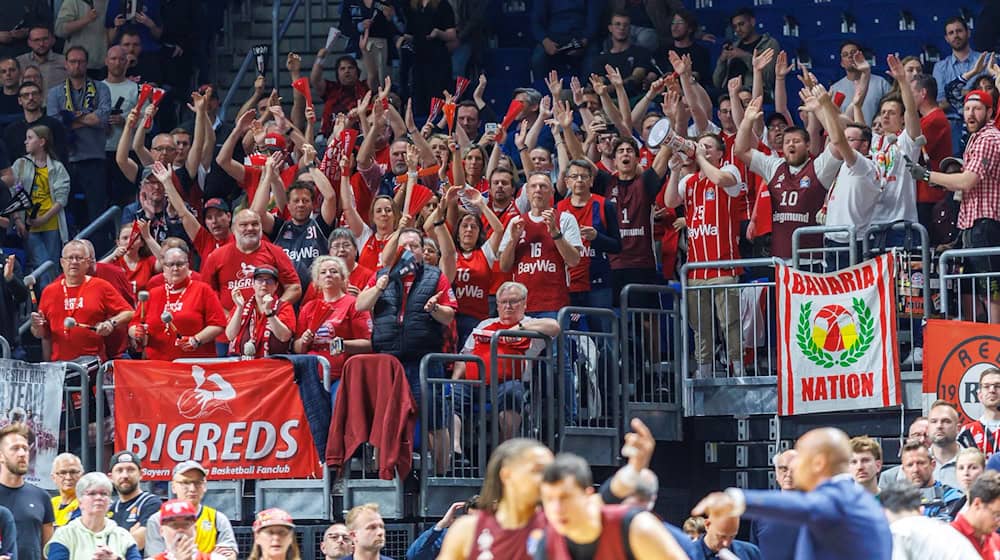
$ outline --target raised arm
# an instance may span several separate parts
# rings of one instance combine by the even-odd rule
[[[319,49],[316,54],[310,71],[310,84],[313,89],[323,95],[325,88],[325,82],[323,78],[323,65],[327,54],[327,50],[325,47]]]
[[[773,49],[769,48],[762,51],[755,50],[751,55],[751,63],[753,80],[752,85],[752,97],[764,96],[765,84],[765,72],[768,66],[774,58],[774,53]]]
[[[775,112],[785,116],[786,122],[791,123],[795,122],[789,109],[787,101],[786,78],[792,68],[788,62],[786,52],[782,50],[777,55],[774,68],[775,72],[775,86],[774,90]]]
[[[351,175],[350,171],[351,165],[349,158],[345,156],[341,158],[340,163],[341,174],[340,187],[340,196],[342,203],[344,220],[351,231],[355,238],[360,238],[364,230],[365,222],[356,207],[356,202],[350,180]]]
[[[631,127],[626,126],[625,122],[615,105],[608,92],[608,88],[601,77],[595,74],[591,74],[590,79],[592,87],[599,97],[601,101],[602,108],[622,136],[627,136],[631,135]]]
[[[138,157],[140,162],[144,166],[148,166],[152,164],[154,160],[153,156],[145,146],[146,132],[144,121],[139,123],[133,137],[132,148]],[[150,102],[143,110],[144,120],[152,120],[158,112],[158,108]]]
[[[916,139],[922,135],[920,117],[916,101],[913,95],[913,91],[905,74],[902,64],[896,55],[891,54],[887,56],[887,62],[890,74],[901,84],[900,91],[905,111],[904,116],[905,130],[908,136],[912,139]]]
[[[210,86],[203,94],[196,91],[191,93],[192,104],[188,107],[194,110],[195,116],[194,135],[193,133],[192,144],[185,162],[185,168],[189,177],[196,181],[198,168],[201,162],[204,149],[205,137],[205,121],[209,120],[207,113],[206,101],[212,94],[212,90]]]
[[[525,138],[524,143],[526,148],[529,152],[537,146],[540,134],[545,125],[547,120],[552,117],[552,98],[546,95],[541,101],[539,107],[539,113],[529,129]]]
[[[219,153],[216,158],[217,164],[238,183],[243,183],[245,171],[243,164],[234,160],[233,157],[236,143],[241,140],[243,136],[249,129],[255,117],[255,111],[246,111],[240,115],[233,130],[220,149]]]
[[[269,156],[265,162],[259,185],[251,202],[251,208],[260,218],[263,233],[270,235],[273,231],[275,222],[273,215],[266,210],[272,196],[272,192],[284,186],[279,179],[275,180],[278,176],[277,171],[283,156],[282,152],[275,152]],[[279,205],[279,210],[284,208]]]
[[[137,179],[139,174],[139,169],[137,164],[129,157],[130,147],[134,133],[140,117],[138,108],[134,108],[127,114],[125,125],[116,148],[115,161],[122,173],[129,181],[134,183]]]
[[[237,114],[241,115],[248,111],[255,110],[257,103],[263,96],[264,90],[266,83],[264,76],[258,75],[255,79],[252,94],[241,106]]]
[[[835,146],[840,153],[844,162],[849,166],[853,166],[859,154],[849,145],[845,135],[844,125],[840,118],[839,108],[835,106],[826,89],[818,83],[811,91],[813,97],[819,105],[817,116],[828,134],[831,144]]]
[[[763,101],[763,97],[755,97],[748,105],[745,109],[744,117],[739,127],[734,143],[733,151],[734,155],[749,166],[754,150],[754,146],[758,141],[752,129],[757,121],[761,121],[763,117],[761,109]],[[739,102],[738,97],[734,104]]]
[[[631,113],[631,121],[634,127],[637,123],[641,124],[647,112],[648,107],[656,98],[662,94],[666,86],[666,81],[665,77],[661,77],[652,82],[651,86],[639,99],[633,107]]]
[[[867,59],[861,51],[856,51],[854,57],[854,65],[859,73],[859,78],[854,83],[854,96],[849,107],[848,116],[851,122],[861,123],[867,125],[863,110],[864,100],[866,99],[870,84],[871,72],[871,65]]]
[[[195,239],[201,227],[197,217],[190,210],[177,190],[173,182],[173,172],[160,162],[153,163],[152,171],[157,180],[163,185],[165,193],[169,203],[180,218],[185,231],[189,239]]]
[[[694,79],[692,74],[691,61],[689,56],[680,57],[675,51],[669,51],[668,56],[678,76],[684,98],[689,101],[688,106],[689,106],[696,130],[700,133],[707,130],[710,116],[705,111],[701,104],[694,102],[696,96],[693,92],[693,85]],[[684,128],[687,122],[676,122],[678,127]]]
[[[617,107],[623,123],[630,131],[633,127],[633,122],[631,119],[632,110],[630,104],[628,95],[626,91],[624,81],[618,69],[609,65],[605,65],[605,70],[610,83],[614,87],[617,103]]]
[[[727,89],[730,99],[731,108],[734,125],[739,129],[744,117],[744,108],[739,96],[739,93],[742,87],[742,76],[737,76],[728,80],[727,85]]]

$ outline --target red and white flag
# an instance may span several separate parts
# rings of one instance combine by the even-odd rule
[[[778,359],[778,413],[787,415],[888,407],[900,404],[902,393],[899,369],[894,286],[895,273],[893,255],[886,254],[850,268],[827,274],[815,274],[799,271],[784,265],[777,265]]]

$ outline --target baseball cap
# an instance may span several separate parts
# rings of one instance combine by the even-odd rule
[[[203,212],[207,212],[207,210],[214,208],[222,211],[227,213],[231,211],[229,205],[224,199],[216,197],[217,198],[212,198],[205,202],[203,206]]]
[[[774,112],[767,115],[765,121],[765,125],[770,125],[772,121],[779,120],[789,126],[789,124],[786,117],[782,113]]]
[[[195,519],[197,516],[197,512],[194,506],[185,500],[179,499],[172,499],[161,504],[160,511],[160,522],[162,523],[173,519],[182,518],[188,518]]]
[[[962,158],[951,156],[948,157],[944,158],[940,161],[938,168],[943,171],[950,165],[957,164],[960,168],[964,168],[964,162]]]
[[[277,280],[279,279],[278,273],[275,268],[267,266],[259,266],[254,269],[253,276],[255,278],[259,276],[270,276]]]
[[[266,135],[263,142],[263,146],[266,148],[274,148],[284,150],[286,146],[286,141],[283,135],[277,133],[271,132]]]
[[[130,463],[135,465],[141,469],[141,463],[137,455],[129,451],[120,451],[112,456],[109,465],[109,470],[114,468],[115,465],[120,464],[125,464]]]
[[[188,460],[180,463],[175,466],[173,472],[173,477],[191,470],[197,470],[207,477],[208,473],[206,469],[198,462],[193,460]]]
[[[281,526],[294,529],[295,525],[290,514],[283,510],[276,508],[269,508],[258,513],[252,527],[253,532],[255,533],[264,528],[274,526]]]
[[[984,104],[988,108],[993,108],[993,100],[991,95],[986,91],[976,89],[978,90],[973,90],[966,94],[964,101],[966,103],[970,101],[978,101]]]

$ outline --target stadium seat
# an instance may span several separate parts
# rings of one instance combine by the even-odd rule
[[[504,110],[513,89],[524,86],[530,82],[530,63],[531,51],[527,49],[500,48],[490,51],[486,62],[485,72],[488,77],[486,96],[487,101],[500,111]]]

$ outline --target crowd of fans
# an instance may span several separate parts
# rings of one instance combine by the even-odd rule
[[[530,330],[552,337],[561,331],[555,319],[563,306],[615,308],[624,285],[674,280],[682,264],[767,256],[790,258],[792,232],[803,225],[855,226],[859,238],[830,233],[806,240],[806,246],[860,244],[865,228],[898,220],[921,222],[935,247],[1000,245],[1000,60],[970,48],[968,22],[948,19],[942,30],[953,52],[930,68],[900,45],[901,54],[875,54],[853,39],[839,47],[844,77],[826,87],[806,67],[796,67],[774,36],[761,32],[750,8],[731,16],[731,39],[712,61],[705,42],[723,40],[701,31],[693,13],[666,2],[534,2],[531,31],[537,43],[531,61],[538,87],[512,90],[505,117],[485,101],[483,2],[342,2],[341,29],[349,52],[332,60],[326,47],[313,57],[308,77],[300,53],[283,53],[290,78],[297,86],[267,92],[263,75],[231,123],[220,117],[219,87],[202,66],[212,43],[186,27],[197,3],[64,0],[57,14],[27,10],[32,17],[0,34],[0,208],[18,207],[0,217],[5,269],[0,283],[0,335],[17,342],[18,308],[31,304],[30,333],[41,342],[41,360],[320,354],[329,360],[336,380],[351,354],[388,353],[400,361],[418,403],[420,361],[429,351],[462,352],[488,358],[491,334],[506,329]],[[740,376],[745,368],[738,334],[739,291],[719,290],[686,299],[694,333],[695,376],[712,376],[715,350],[713,310],[719,318],[727,373]],[[112,484],[122,494],[122,481],[112,479],[61,480],[58,514],[80,496],[81,522],[94,535],[108,530],[103,523]],[[503,366],[498,376],[504,440],[516,434],[524,388],[517,369]],[[150,554],[144,519],[124,521],[132,534],[109,533],[99,557],[131,557],[130,537]],[[740,267],[692,269],[688,283],[693,286],[733,285],[744,272]],[[123,207],[114,235],[73,239],[113,204]],[[191,511],[167,507],[147,526],[180,535]],[[472,366],[430,371],[431,377],[488,378]],[[505,341],[506,351],[537,356],[538,341]],[[445,421],[430,427],[436,449],[451,449]],[[999,266],[994,257],[970,261],[968,272],[990,272]],[[260,530],[288,527],[291,522],[273,511]],[[177,482],[201,466],[174,473],[178,488],[203,488],[199,481]],[[1000,308],[1000,287],[991,286],[981,304]],[[352,532],[379,515],[371,509],[357,512]],[[47,261],[60,269],[24,276]],[[816,270],[830,270],[843,264],[815,262]],[[799,79],[798,95],[789,95],[789,79]],[[213,517],[213,526],[225,533],[225,517]],[[947,502],[934,511],[954,517]],[[582,328],[605,329],[598,319]],[[909,361],[921,360],[918,342]]]

